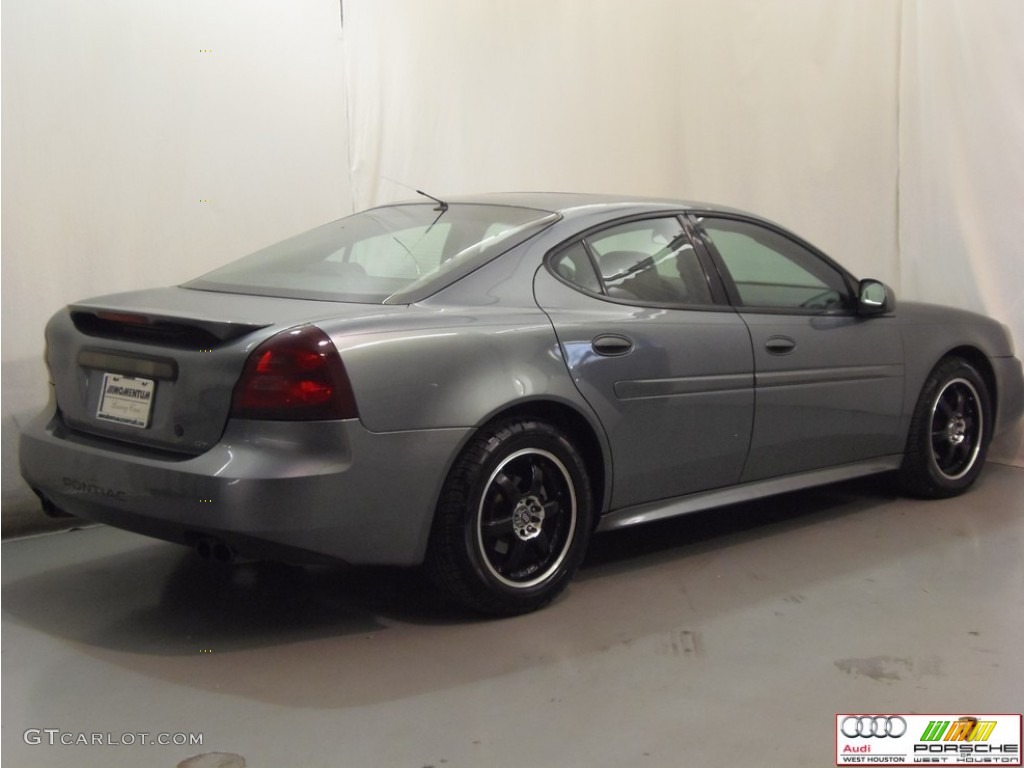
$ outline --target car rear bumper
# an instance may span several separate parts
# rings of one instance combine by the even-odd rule
[[[21,435],[20,456],[22,474],[32,489],[58,509],[73,515],[179,543],[193,544],[206,537],[219,540],[242,555],[311,561],[329,559],[356,564],[412,565],[422,561],[438,495],[451,460],[468,433],[464,428],[371,434],[356,420],[300,423],[231,421],[218,445],[197,457],[179,457],[142,449],[127,449],[115,443],[70,432],[57,417],[44,413],[28,424]]]

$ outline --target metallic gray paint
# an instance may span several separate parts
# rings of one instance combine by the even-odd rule
[[[351,563],[415,564],[422,561],[434,505],[451,457],[468,435],[468,429],[442,429],[374,434],[355,421],[291,423],[233,420],[216,446],[199,456],[176,460],[143,451],[115,451],[99,440],[71,436],[44,413],[26,427],[20,448],[25,479],[65,512],[184,543],[199,533],[219,537],[242,554],[262,555],[262,541]],[[401,483],[393,478],[397,462],[401,462]]]
[[[965,310],[915,302],[901,302],[893,318],[908,353],[905,358],[906,378],[903,407],[904,418],[907,423],[924,381],[939,360],[946,355],[958,350],[976,354],[984,367],[988,366],[993,376],[996,417],[995,433],[1001,432],[1016,423],[1021,417],[1024,386],[1021,382],[1021,362],[1014,355],[1013,344],[1006,327],[986,317]]]
[[[619,507],[698,491],[738,482],[747,451],[754,410],[754,395],[749,336],[745,325],[735,313],[701,309],[660,309],[619,304],[575,291],[544,270],[537,273],[535,288],[537,300],[552,319],[571,375],[580,393],[604,425],[612,449],[614,482],[610,506]],[[594,352],[593,339],[603,334],[620,334],[634,343],[629,354],[610,358]]]
[[[746,311],[740,314],[750,330],[754,356],[757,408],[749,455],[741,478],[745,482],[863,460],[902,451],[905,438],[899,432],[904,386],[904,349],[899,333],[894,333],[888,317],[865,318],[851,315],[796,315],[762,314]],[[766,342],[780,333],[793,340],[794,348],[785,355],[773,354]]]
[[[895,470],[902,464],[902,454],[835,467],[831,467],[782,477],[756,481],[690,495],[676,499],[628,507],[614,511],[602,517],[597,530],[606,531],[654,521],[692,512],[707,510],[807,488]]]
[[[557,278],[544,265],[545,254],[590,228],[638,215],[692,210],[740,212],[672,201],[550,194],[479,195],[467,201],[537,207],[560,214],[559,222],[416,304],[376,305],[271,298],[172,288],[141,291],[82,302],[55,314],[46,335],[57,401],[22,430],[21,469],[30,485],[67,512],[178,541],[209,533],[252,555],[285,548],[289,555],[406,565],[422,562],[439,493],[452,462],[476,428],[505,413],[539,411],[581,428],[574,436],[596,463],[602,530],[899,467],[913,408],[927,375],[943,356],[954,351],[972,358],[993,383],[998,432],[1016,421],[1024,410],[1024,377],[1005,328],[977,314],[902,301],[885,315],[738,312],[728,305],[689,308],[644,306],[586,295]],[[260,422],[228,419],[231,391],[249,354],[274,333],[309,323],[324,329],[339,351],[356,395],[360,419],[335,422]],[[163,348],[140,342],[91,338],[74,329],[69,311],[107,309],[196,322],[221,330],[256,328],[209,351]],[[161,376],[150,430],[95,422],[97,375],[117,359],[173,363],[173,377]]]

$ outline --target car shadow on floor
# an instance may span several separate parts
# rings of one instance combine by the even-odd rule
[[[246,563],[217,568],[175,545],[156,543],[111,529],[92,529],[83,540],[107,555],[88,557],[72,539],[52,569],[12,576],[5,558],[4,611],[5,665],[15,663],[21,642],[44,644],[55,653],[81,654],[136,674],[182,686],[299,707],[362,705],[476,682],[514,672],[629,647],[645,638],[696,637],[722,617],[762,606],[780,621],[803,608],[804,595],[827,583],[855,584],[859,594],[874,588],[873,575],[894,561],[974,533],[962,514],[962,499],[937,506],[897,500],[883,480],[867,479],[789,494],[596,536],[576,582],[548,609],[507,620],[489,620],[440,605],[418,571],[372,568],[291,567],[267,563]],[[27,540],[18,555],[62,547]],[[979,523],[987,536],[999,536],[990,519]],[[695,641],[693,658],[700,658],[701,642]],[[916,536],[925,520],[927,536]]]
[[[175,544],[145,543],[140,547],[94,560],[58,567],[3,586],[4,612],[47,634],[82,643],[126,652],[175,655],[193,653],[197,642],[226,652],[318,638],[369,633],[385,628],[379,617],[410,614],[441,623],[460,619],[438,604],[414,572],[400,569],[297,566],[269,562],[211,563]]]
[[[143,545],[114,555],[57,567],[3,586],[4,611],[50,635],[116,650],[154,654],[193,653],[197,641],[230,651],[316,638],[373,633],[395,622],[420,625],[472,624],[486,619],[440,601],[420,569],[312,566],[294,566],[272,562],[209,563],[182,547],[140,539]],[[807,525],[892,498],[885,481],[870,478],[689,515],[595,536],[577,579],[583,581],[679,558],[766,534],[781,528]]]

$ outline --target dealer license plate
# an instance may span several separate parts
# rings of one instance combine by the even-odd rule
[[[155,389],[155,380],[139,378],[104,372],[102,390],[96,415],[98,419],[144,429],[149,426],[150,416]]]

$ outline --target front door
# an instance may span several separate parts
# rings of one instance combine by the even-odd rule
[[[704,240],[716,254],[730,294],[751,334],[756,382],[755,419],[749,457],[741,479],[745,482],[901,453],[899,425],[902,410],[904,369],[901,336],[892,317],[861,317],[856,312],[851,282],[833,262],[782,232],[742,218],[707,216],[696,222]]]

